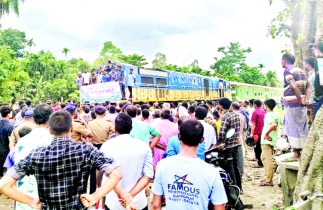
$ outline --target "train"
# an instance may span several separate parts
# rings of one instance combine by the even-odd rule
[[[129,69],[133,69],[136,78],[136,82],[133,87],[133,103],[144,102],[159,102],[192,100],[197,101],[203,101],[208,100],[215,101],[225,97],[231,100],[236,101],[251,99],[263,99],[271,98],[277,100],[281,98],[283,93],[283,88],[275,88],[228,81],[215,77],[209,77],[196,74],[179,72],[160,69],[137,67],[125,64],[123,64],[123,69],[128,79]],[[127,88],[126,88],[126,96],[130,96]],[[126,87],[128,82],[126,78]]]

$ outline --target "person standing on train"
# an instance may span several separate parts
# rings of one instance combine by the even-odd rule
[[[83,81],[82,86],[86,86],[90,84],[90,79],[91,75],[85,67],[83,74],[82,72]]]
[[[132,89],[134,85],[135,82],[136,84],[136,78],[134,74],[133,75],[133,71],[132,67],[129,71],[128,79],[127,81],[128,89],[130,94],[129,97],[130,99],[133,98],[132,91]]]
[[[120,65],[117,65],[118,70],[117,73],[117,80],[119,83],[121,93],[122,97],[121,101],[122,100],[126,100],[125,95],[125,74],[123,68],[122,70],[122,65],[118,64]]]

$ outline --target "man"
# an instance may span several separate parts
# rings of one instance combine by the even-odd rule
[[[91,75],[85,67],[83,74],[82,75],[83,79],[83,83],[82,86],[86,86],[90,84],[90,79]]]
[[[24,122],[15,128],[14,129],[9,139],[10,141],[10,146],[9,144],[10,150],[13,149],[18,140],[20,139],[19,132],[20,129],[26,127],[31,129],[31,130],[35,128],[36,124],[35,125],[33,116],[34,112],[33,110],[22,110],[22,114],[24,117],[25,122]]]
[[[98,79],[96,74],[96,70],[94,69],[91,70],[90,81],[89,85],[90,83],[90,85],[95,84],[99,83],[98,82]]]
[[[97,77],[98,82],[96,83],[102,83],[102,75],[103,77],[102,72],[102,67],[99,67]]]
[[[109,113],[105,115],[104,119],[107,121],[111,122],[114,126],[115,124],[115,120],[118,114],[116,112],[116,107],[113,105],[112,104],[109,108],[109,112],[108,110]]]
[[[185,101],[183,101],[181,105],[178,109],[178,118],[182,117],[183,116],[189,116],[187,109],[188,109],[188,103]]]
[[[118,80],[118,75],[114,68],[112,68],[110,73],[109,74],[109,82],[117,82]]]
[[[84,120],[80,119],[82,120],[77,119],[77,117],[76,106],[73,104],[68,104],[65,108],[65,110],[69,112],[71,114],[73,121],[72,126],[73,124],[73,131],[72,129],[71,139],[77,142],[82,142],[83,140],[83,139],[87,141],[89,139],[93,136],[90,128],[87,123]]]
[[[107,60],[107,62],[105,66],[105,69],[109,74],[113,68],[113,62],[112,64],[111,60]]]
[[[250,99],[249,101],[250,105],[249,115],[251,118],[255,109],[254,106],[254,100],[256,99]],[[249,124],[251,127],[251,120],[249,120]]]
[[[12,108],[9,106],[5,105],[0,108],[0,111],[2,119],[0,121],[0,176],[3,176],[3,166],[7,156],[9,152],[9,138],[14,128],[14,127],[9,121],[12,115]]]
[[[82,76],[82,73],[80,72],[78,72],[78,76],[76,80],[76,84],[77,84],[79,88],[83,86],[83,80],[84,80]]]
[[[167,156],[165,157],[170,157],[176,155],[178,155],[180,152],[181,145],[178,136],[180,129],[181,124],[192,118],[186,117],[188,116],[184,116],[178,119],[178,134],[170,138],[167,146],[167,150],[166,152]],[[205,159],[205,143],[204,141],[200,143],[199,144],[197,150],[197,157],[204,161]]]
[[[240,173],[241,178],[242,176],[244,171],[244,167],[243,160],[244,154],[243,143],[246,136],[245,133],[247,129],[247,122],[246,118],[240,111],[240,105],[237,103],[235,102],[231,104],[231,106],[232,110],[239,115],[240,122],[239,139],[239,144],[241,145],[243,145],[238,148],[238,165]]]
[[[54,137],[53,141],[49,145],[40,147],[36,150],[30,151],[27,156],[8,171],[6,175],[0,182],[0,188],[2,192],[12,199],[28,205],[33,208],[52,209],[84,209],[82,204],[91,205],[115,187],[122,177],[121,171],[111,159],[105,158],[103,154],[89,144],[73,142],[70,137],[72,126],[72,119],[69,113],[63,110],[61,110],[52,114],[49,120],[50,132]],[[97,168],[110,177],[95,193],[88,195],[81,193],[86,193],[87,179],[91,168]],[[27,193],[20,190],[15,186],[17,181],[27,176],[25,175],[34,175],[37,181],[39,194],[33,194]],[[34,143],[43,140],[42,138],[33,139]],[[40,107],[36,107],[35,114],[39,111]],[[50,110],[51,108],[45,105],[46,109]]]
[[[239,114],[236,113],[231,110],[230,109],[231,105],[231,101],[227,98],[223,98],[219,100],[219,105],[218,105],[220,110],[223,111],[223,116],[222,116],[220,129],[218,143],[216,144],[220,145],[219,149],[223,148],[222,144],[223,144],[227,147],[229,147],[239,145],[239,140],[240,140],[239,136],[240,126],[240,119]],[[230,175],[235,185],[237,185],[242,190],[240,172],[238,166],[238,146],[233,148],[229,150],[224,150],[224,154],[226,158],[226,159],[231,160],[226,163],[226,164],[224,168]],[[230,138],[227,139],[225,138],[227,131],[231,128],[235,129],[235,135]]]
[[[141,141],[133,138],[129,135],[132,128],[132,120],[126,113],[121,113],[116,119],[116,124],[115,129],[116,137],[104,143],[101,148],[100,151],[104,153],[106,157],[112,160],[118,164],[123,174],[121,183],[121,187],[133,197],[133,203],[137,206],[138,210],[148,210],[147,199],[145,193],[145,188],[153,177],[154,176],[152,160],[152,152],[148,145]],[[118,200],[119,200],[118,195],[113,191],[106,195],[106,206],[112,210],[124,209]],[[106,181],[106,178],[102,179]]]
[[[136,78],[134,74],[133,75],[133,70],[132,67],[129,71],[127,83],[129,92],[130,94],[129,98],[131,99],[133,97],[132,92],[132,88],[134,85],[135,82],[136,84]]]
[[[159,141],[154,149],[154,156],[153,161],[155,167],[159,161],[164,158],[166,151],[169,139],[178,133],[178,129],[175,124],[169,121],[170,114],[170,110],[168,109],[163,109],[160,115],[161,118],[158,120],[155,119],[151,124],[151,126],[160,132],[161,136],[160,140]],[[158,110],[154,110],[155,113]]]
[[[216,135],[214,127],[213,127],[204,121],[207,115],[207,110],[203,107],[200,106],[196,108],[195,113],[195,117],[203,126],[204,130],[203,139],[204,137],[205,147],[205,151],[207,151],[211,148],[216,145]]]
[[[315,66],[316,58],[312,57],[310,57],[303,61],[303,65],[305,70],[307,73],[308,81],[311,87],[312,91],[309,101],[308,109],[309,119],[309,124],[311,124],[314,120],[314,119],[315,99],[315,90],[314,86],[315,78],[315,72],[314,68]]]
[[[109,75],[107,75],[107,71],[105,69],[103,72],[102,79],[102,83],[105,83],[110,81]]]
[[[103,143],[109,139],[109,134],[113,132],[114,132],[114,125],[110,122],[109,122],[104,119],[106,111],[106,110],[107,109],[102,106],[97,106],[96,105],[95,110],[96,119],[89,121],[88,126],[90,129],[93,135],[91,141],[92,145],[98,149],[99,151]],[[95,192],[97,184],[96,179],[96,171],[94,168],[91,172],[90,187],[90,193],[91,193]]]
[[[26,100],[27,109],[33,109],[32,106],[32,102],[29,98],[28,100]]]
[[[314,117],[318,111],[321,107],[323,103],[323,87],[320,82],[320,78],[318,66],[317,60],[315,63],[315,76],[314,85],[315,97],[316,105],[314,111]],[[323,43],[322,41],[318,43],[314,49],[314,54],[317,59],[323,59]]]
[[[203,125],[197,120],[190,119],[181,124],[178,136],[181,141],[181,150],[179,155],[174,156],[161,160],[157,166],[154,183],[152,188],[153,194],[153,210],[162,210],[162,196],[165,196],[167,209],[175,209],[182,210],[186,209],[195,210],[208,209],[209,200],[213,204],[215,210],[224,210],[227,199],[223,184],[220,176],[218,170],[207,164],[196,156],[198,146],[203,140]]]
[[[43,146],[49,146],[52,140],[52,136],[48,129],[49,124],[48,122],[50,115],[54,112],[51,106],[44,104],[40,104],[35,107],[33,115],[34,121],[36,125],[32,131],[27,135],[19,139],[16,146],[15,158],[15,162],[18,163],[26,158],[31,152],[37,148]],[[38,196],[37,183],[34,176],[26,176],[19,181],[17,186],[19,190],[32,196]],[[16,206],[17,210],[29,210],[33,209],[27,205],[17,201]]]
[[[254,146],[255,158],[250,160],[253,161],[257,161],[257,164],[252,167],[257,168],[262,168],[263,166],[263,164],[261,158],[261,151],[262,153],[260,139],[264,125],[265,111],[262,107],[262,102],[259,100],[255,100],[254,103],[255,110],[253,112],[251,119],[251,128],[250,137],[253,138],[256,144],[255,148]]]
[[[119,83],[120,89],[122,96],[122,100],[126,100],[125,95],[125,74],[123,70],[122,69],[122,65],[117,65],[118,70],[117,75],[117,80]]]
[[[284,73],[284,86],[285,90],[284,95],[284,103],[285,111],[284,122],[286,133],[290,144],[294,150],[294,156],[285,160],[286,161],[291,161],[300,160],[301,150],[304,146],[306,139],[308,135],[307,116],[307,107],[311,93],[311,88],[304,71],[294,66],[295,58],[293,55],[287,53],[282,56],[282,67],[285,68]],[[319,89],[317,93],[315,89],[316,94],[319,94]]]
[[[126,109],[126,113],[132,118],[132,124],[133,128],[130,133],[130,136],[133,138],[141,140],[145,142],[152,149],[156,146],[159,141],[161,137],[160,132],[158,131],[150,125],[141,121],[140,121],[136,118],[137,114],[137,107],[132,105],[128,105]],[[154,137],[151,143],[150,142],[150,136],[152,136]]]

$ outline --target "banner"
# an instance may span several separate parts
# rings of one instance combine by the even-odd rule
[[[89,101],[91,103],[103,103],[106,101],[112,102],[116,102],[120,101],[122,97],[121,94],[120,87],[118,82],[108,82],[104,83],[96,84],[86,86],[82,86],[80,89],[80,94],[81,102],[84,103],[85,101]]]

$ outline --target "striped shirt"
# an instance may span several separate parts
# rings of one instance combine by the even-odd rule
[[[285,89],[284,95],[284,99],[283,97],[285,107],[297,107],[302,106],[302,105],[298,100],[295,93],[291,87],[289,86],[290,82],[294,80],[297,86],[301,93],[301,98],[305,97],[307,78],[306,73],[301,69],[292,65],[288,67],[287,67],[284,72],[284,88],[288,87],[286,91]]]

